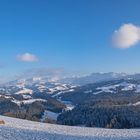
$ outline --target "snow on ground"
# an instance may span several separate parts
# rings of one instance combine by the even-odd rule
[[[84,91],[84,93],[91,93],[93,91],[91,90],[86,90],[88,91]]]
[[[72,92],[75,90],[73,89],[68,89],[70,90],[62,91],[61,91],[56,94],[52,95],[52,97],[58,97],[59,95],[67,93]]]
[[[136,92],[140,92],[140,85],[137,85],[136,88]]]
[[[133,104],[131,104],[135,106],[140,105],[140,101],[137,102]]]
[[[48,119],[57,120],[57,118],[59,114],[60,113],[55,113],[51,111],[45,110],[42,116],[41,121],[42,122],[44,122],[48,117]]]
[[[0,120],[4,120],[5,122],[5,124],[4,125],[0,125],[0,140],[140,140],[140,129],[109,129],[95,128],[75,127],[68,126],[56,125],[44,123],[35,122],[24,120],[0,116]]]
[[[33,90],[25,88],[24,89],[17,92],[14,94],[32,94],[33,92]]]
[[[34,102],[39,101],[43,102],[47,102],[47,100],[41,99],[31,99],[19,101],[14,99],[14,100],[11,101],[13,102],[20,106],[22,104],[32,104]]]
[[[41,93],[42,92],[46,90],[46,86],[42,85],[39,85],[38,89]]]
[[[94,92],[92,93],[95,94],[95,95],[103,92],[110,93],[117,93],[115,91],[117,87],[124,87],[120,90],[125,91],[130,91],[135,89],[136,91],[134,92],[140,92],[140,85],[128,83],[126,82],[121,82],[123,83],[113,85],[109,85],[101,87],[98,87],[95,89],[100,91]]]
[[[106,86],[102,87],[99,87],[95,89],[100,90],[103,92],[113,93],[112,89],[116,88],[116,86]]]
[[[125,83],[125,82],[120,86],[124,86],[125,87],[121,90],[124,91],[132,90],[137,86],[135,84]]]
[[[4,97],[6,99],[15,99],[11,97],[6,95],[0,95],[0,97]]]
[[[31,99],[31,96],[29,95],[22,95],[24,99]]]
[[[63,102],[60,98],[57,100],[66,105],[66,107],[65,111],[66,111],[74,109],[75,106],[71,103],[73,102],[68,101],[64,101],[63,99]]]

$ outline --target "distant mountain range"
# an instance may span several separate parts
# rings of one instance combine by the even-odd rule
[[[61,79],[60,82],[65,83],[73,84],[78,85],[84,85],[86,84],[98,82],[112,80],[117,79],[128,78],[126,77],[131,77],[131,76],[124,73],[116,73],[110,72],[108,73],[93,73],[89,75],[78,77],[73,77]]]
[[[71,125],[76,125],[95,126],[113,128],[127,128],[139,127],[140,125],[139,121],[137,121],[137,125],[135,125],[137,119],[140,120],[140,83],[140,74],[128,75],[124,73],[115,73],[111,72],[109,73],[94,73],[88,76],[78,77],[65,78],[53,81],[45,77],[35,77],[27,79],[19,79],[0,86],[0,114],[4,115],[9,116],[38,121]],[[97,116],[97,112],[100,111],[105,113],[98,115],[103,117],[106,112],[110,117],[103,118],[97,117],[102,120],[102,123],[94,123],[92,118],[94,118],[92,114],[94,110],[94,116],[98,117]],[[128,121],[131,125],[126,126],[117,120],[122,121],[122,115],[126,121]],[[124,112],[129,114],[133,119],[133,121],[123,114]],[[88,117],[81,116],[83,113],[88,115]],[[117,124],[112,124],[112,121],[116,121]],[[91,117],[90,115],[87,111],[91,111]],[[112,110],[112,115],[110,114],[110,110]],[[121,115],[117,116],[119,111]],[[77,121],[81,118],[81,122]],[[133,112],[134,117],[130,112]],[[125,111],[121,112],[120,109]],[[107,119],[109,121],[104,121]],[[90,120],[90,122],[87,121]],[[89,123],[92,122],[92,124]]]

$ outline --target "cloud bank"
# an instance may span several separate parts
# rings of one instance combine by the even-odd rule
[[[125,24],[123,25],[119,28],[119,29],[114,32],[113,37],[113,43],[116,47],[121,48],[125,48],[123,49],[128,48],[129,48],[135,45],[139,42],[140,42],[140,27],[138,26],[133,25],[135,24]]]
[[[27,62],[37,62],[39,59],[38,60],[37,56],[34,55],[29,53],[25,53],[23,54],[17,55],[17,60]]]

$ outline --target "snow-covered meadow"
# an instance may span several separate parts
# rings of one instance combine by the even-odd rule
[[[24,120],[0,116],[0,120],[4,120],[5,122],[5,124],[4,125],[0,125],[0,140],[140,140],[140,129],[107,129],[95,128],[75,127],[58,125],[48,124],[43,123],[35,122]]]

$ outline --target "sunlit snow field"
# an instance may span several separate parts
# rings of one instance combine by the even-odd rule
[[[140,140],[140,129],[111,129],[93,128],[77,127],[65,126],[49,124],[42,123],[29,121],[25,120],[17,119],[1,116],[0,115],[0,120],[4,120],[6,124],[2,125],[0,125],[0,140]]]

